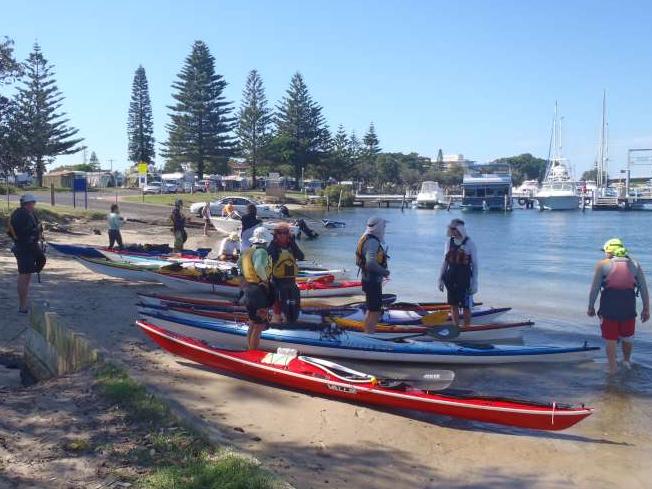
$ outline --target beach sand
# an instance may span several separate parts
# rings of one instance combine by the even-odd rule
[[[594,384],[583,401],[597,409],[595,414],[579,425],[561,433],[543,433],[495,427],[434,416],[391,412],[315,397],[221,375],[159,350],[134,327],[136,292],[165,292],[163,286],[125,282],[93,274],[74,260],[51,253],[40,284],[34,283],[31,298],[60,314],[71,327],[86,334],[96,346],[106,351],[106,356],[127,366],[133,376],[172,400],[196,419],[200,419],[227,443],[259,458],[263,463],[297,488],[476,488],[497,487],[520,488],[648,488],[652,479],[652,398],[642,390],[626,391],[606,385],[603,377],[595,378],[597,367],[588,368]],[[17,313],[15,290],[15,261],[4,248],[0,253],[0,343],[16,336],[27,326],[27,318]],[[123,232],[126,242],[166,242],[170,231],[161,227],[136,228],[134,223]],[[53,241],[104,244],[107,237],[90,234],[93,222],[80,227],[81,235],[48,235]],[[192,229],[188,247],[215,245],[216,235],[206,241],[198,229]],[[558,385],[565,394],[570,391],[562,375],[546,380],[546,393]],[[533,371],[531,382],[534,387],[551,367],[545,366]],[[561,370],[572,373],[574,365]]]

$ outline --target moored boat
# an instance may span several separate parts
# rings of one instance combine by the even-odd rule
[[[137,325],[158,345],[171,353],[206,366],[294,389],[298,389],[327,397],[391,408],[408,409],[477,421],[540,430],[562,430],[570,427],[593,413],[591,408],[573,407],[555,403],[538,403],[495,398],[447,395],[414,388],[405,382],[389,386],[380,379],[321,359],[298,355],[296,351],[272,353],[256,350],[237,352],[219,349],[193,338],[173,333],[150,322],[138,321]]]

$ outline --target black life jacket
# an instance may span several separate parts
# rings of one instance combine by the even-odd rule
[[[445,258],[446,268],[443,279],[447,289],[464,290],[468,290],[470,286],[472,273],[471,268],[472,259],[470,254],[465,253],[464,246],[469,239],[467,236],[460,245],[456,244],[453,238],[450,239],[449,248]]]

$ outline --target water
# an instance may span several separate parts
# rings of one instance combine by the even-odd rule
[[[537,326],[523,338],[526,344],[555,344],[578,345],[586,341],[594,345],[602,345],[597,319],[587,317],[588,295],[595,263],[604,256],[600,248],[606,239],[620,237],[645,270],[652,270],[652,214],[644,212],[541,212],[533,210],[516,210],[510,213],[469,213],[439,210],[357,208],[328,213],[326,217],[347,222],[347,228],[331,230],[320,229],[319,240],[301,242],[307,256],[327,266],[344,266],[355,275],[354,254],[355,246],[368,218],[376,214],[388,219],[386,242],[389,249],[391,278],[384,291],[399,294],[399,300],[430,301],[446,299],[437,288],[438,275],[443,259],[446,227],[452,218],[460,216],[466,223],[467,231],[477,244],[479,257],[479,291],[475,298],[488,305],[513,307],[509,319],[532,319]],[[596,361],[573,368],[549,366],[482,367],[483,376],[477,374],[478,368],[455,368],[460,382],[490,387],[493,394],[498,387],[504,394],[518,395],[529,392],[511,381],[512,376],[544,371],[555,373],[542,378],[537,390],[544,386],[557,393],[563,384],[571,394],[595,393],[604,387],[605,355],[601,352]],[[634,355],[637,369],[620,387],[626,392],[646,396],[652,394],[652,336],[649,323],[642,325],[638,322]],[[375,368],[387,371],[398,368],[378,364]],[[321,218],[323,213],[318,212],[310,215]]]

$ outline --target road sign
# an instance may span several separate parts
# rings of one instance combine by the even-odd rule
[[[142,162],[138,164],[138,173],[142,175],[146,175],[148,171],[148,164],[144,162]]]

